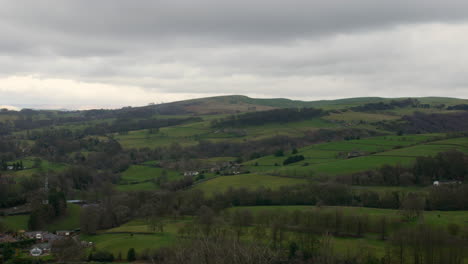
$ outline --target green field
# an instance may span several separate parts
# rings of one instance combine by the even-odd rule
[[[243,163],[249,170],[258,173],[265,173],[273,175],[300,177],[308,177],[325,174],[329,175],[348,174],[367,170],[376,169],[386,164],[408,166],[419,156],[430,156],[442,152],[453,150],[468,152],[468,138],[460,138],[448,139],[433,141],[442,137],[440,134],[428,134],[426,135],[390,136],[378,137],[356,140],[333,142],[313,145],[299,149],[297,155],[303,155],[305,160],[285,166],[281,166],[287,156],[292,154],[288,153],[283,157],[278,157],[271,155]],[[360,152],[363,156],[347,159],[345,155],[355,151]]]
[[[116,256],[120,253],[125,257],[129,248],[135,248],[137,254],[146,249],[153,249],[173,245],[177,240],[177,232],[184,224],[191,220],[190,218],[183,218],[176,221],[167,219],[164,225],[164,232],[160,233],[149,230],[147,222],[141,219],[133,220],[125,224],[115,228],[106,230],[96,235],[81,235],[82,240],[93,242],[98,250],[104,250],[112,252]]]
[[[154,179],[163,175],[166,175],[169,180],[178,179],[181,175],[178,171],[170,170],[150,166],[144,165],[133,165],[128,169],[122,173],[121,181],[126,182],[137,182]]]
[[[134,165],[130,166],[127,170],[122,173],[120,183],[114,186],[118,191],[129,191],[150,190],[154,190],[159,189],[159,186],[155,184],[153,180],[164,175],[166,176],[166,179],[170,181],[178,179],[182,177],[182,174],[176,171],[172,170],[164,169],[154,166],[156,162],[150,161],[145,163],[145,165]]]
[[[46,230],[51,231],[68,230],[72,230],[76,229],[80,227],[80,219],[81,207],[77,205],[72,204],[68,204],[67,207],[67,211],[66,215],[61,218],[58,219],[46,227]]]
[[[29,215],[17,215],[15,216],[8,216],[0,217],[0,221],[2,221],[6,226],[8,230],[18,231],[21,230],[26,230],[28,229],[28,225]]]
[[[206,181],[195,186],[194,188],[200,190],[209,195],[217,192],[221,192],[225,191],[230,188],[245,188],[253,190],[262,187],[267,187],[273,189],[277,189],[283,186],[299,184],[307,182],[303,179],[288,178],[284,177],[278,177],[266,175],[252,174],[240,174],[242,175],[226,176],[222,176]]]
[[[81,238],[83,241],[93,242],[97,250],[103,250],[108,251],[112,253],[117,257],[120,252],[125,258],[127,252],[130,248],[134,248],[138,254],[145,249],[153,249],[173,245],[177,239],[174,235],[166,233],[158,234],[129,234],[103,234],[92,236],[86,236],[82,235]]]
[[[227,210],[236,210],[247,209],[255,213],[267,210],[281,211],[292,212],[297,210],[301,211],[308,210],[315,210],[328,211],[332,212],[338,210],[342,211],[346,215],[367,215],[371,217],[377,217],[384,216],[395,219],[401,219],[401,215],[398,210],[358,207],[334,206],[319,207],[313,206],[244,206],[240,207],[234,207]],[[424,211],[422,218],[418,221],[433,225],[445,226],[451,224],[458,224],[461,226],[466,226],[468,222],[468,211]],[[415,224],[413,223],[404,223],[407,224]]]
[[[16,176],[31,176],[34,174],[45,173],[49,171],[53,171],[57,172],[65,170],[68,166],[67,164],[47,161],[48,160],[41,159],[40,167],[33,167],[34,163],[34,157],[27,157],[13,162],[17,162],[22,161],[25,168],[26,169],[12,172],[7,172]]]
[[[123,192],[132,191],[143,191],[156,190],[160,188],[160,187],[153,182],[151,181],[147,181],[149,182],[145,182],[134,184],[122,184],[114,185],[115,189],[119,191],[125,191]]]

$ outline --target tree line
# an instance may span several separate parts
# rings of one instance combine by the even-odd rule
[[[216,119],[211,122],[211,126],[215,128],[233,127],[252,126],[258,126],[270,123],[280,123],[295,122],[305,120],[322,116],[326,114],[326,112],[320,109],[310,108],[286,108],[284,109],[277,109],[265,111],[253,112],[237,115],[232,115],[226,118]]]

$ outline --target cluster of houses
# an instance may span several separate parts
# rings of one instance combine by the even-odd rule
[[[56,241],[67,238],[71,238],[75,235],[75,231],[58,231],[54,233],[49,232],[45,231],[32,231],[30,232],[20,231],[16,233],[12,233],[4,234],[0,233],[0,244],[9,243],[18,243],[24,241],[32,241],[32,245],[26,249],[31,256],[41,256],[50,254],[53,242]]]
[[[50,254],[53,242],[60,240],[70,238],[77,240],[82,246],[87,247],[92,246],[92,242],[78,241],[77,230],[66,230],[53,232],[43,231],[27,231],[21,230],[17,232],[0,233],[0,245],[5,243],[14,244],[20,244],[23,242],[27,242],[28,247],[18,246],[29,253],[29,255],[37,257]],[[14,215],[30,213],[30,205],[24,205],[22,206],[14,207],[2,210],[0,213],[7,215]],[[67,203],[72,204],[76,204],[82,206],[91,206],[95,204],[90,204],[83,200],[67,200]]]
[[[218,174],[227,175],[235,175],[243,173],[242,169],[242,165],[232,161],[228,161],[226,162],[222,162],[217,164],[211,168],[210,167],[210,172]]]
[[[223,162],[217,163],[211,166],[211,168],[206,169],[199,172],[200,171],[186,171],[184,172],[184,176],[188,176],[195,177],[206,172],[209,172],[217,174],[226,175],[236,175],[241,174],[247,172],[242,170],[242,165],[232,161],[225,161],[227,162]]]

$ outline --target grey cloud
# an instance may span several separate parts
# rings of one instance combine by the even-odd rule
[[[468,54],[465,50],[468,43],[468,1],[410,0],[380,1],[376,0],[280,1],[263,0],[249,1],[192,0],[180,1],[120,0],[30,1],[18,0],[14,1],[0,0],[0,95],[2,95],[2,77],[36,75],[43,79],[51,78],[126,87],[119,90],[124,98],[138,90],[139,97],[131,100],[113,98],[112,105],[134,103],[149,97],[167,94],[167,98],[182,98],[218,94],[243,94],[270,97],[290,97],[302,99],[316,99],[374,95],[380,96],[441,95],[468,97],[468,80],[464,73],[468,65]],[[54,94],[63,91],[63,96],[51,97],[39,95],[45,101],[63,100],[71,92],[69,87],[53,88]],[[93,98],[91,92],[82,95],[81,101],[105,102],[105,98]],[[34,92],[29,101],[39,94]],[[18,103],[26,98],[15,99]],[[37,84],[38,80],[27,80]],[[57,85],[55,81],[46,85]]]
[[[379,28],[386,26],[437,21],[465,21],[468,17],[468,2],[459,0],[397,0],[393,1],[355,0],[342,1],[338,0],[318,1],[302,0],[280,1],[263,0],[249,1],[244,0],[236,1],[205,0],[197,1],[190,0],[182,1],[154,1],[144,0],[140,1],[106,0],[96,1],[86,0],[64,1],[58,0],[50,1],[3,1],[0,16],[3,23],[13,25],[26,34],[33,34],[36,42],[45,48],[64,55],[83,54],[103,56],[108,50],[111,54],[119,51],[124,52],[126,48],[138,48],[146,44],[159,46],[166,42],[173,44],[189,41],[189,44],[216,46],[216,41],[252,42],[287,41],[319,35]]]

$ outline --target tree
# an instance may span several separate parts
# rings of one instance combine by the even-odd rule
[[[293,240],[289,245],[289,250],[288,257],[289,259],[293,259],[296,255],[296,251],[298,250],[298,246]]]
[[[425,199],[413,193],[409,193],[405,199],[403,201],[400,210],[401,215],[403,216],[404,220],[409,221],[415,220],[421,216],[423,212],[425,204]]]
[[[136,253],[134,248],[130,248],[127,253],[127,261],[128,261],[132,262],[136,260]]]
[[[152,232],[160,232],[160,233],[164,232],[164,222],[163,218],[155,216],[151,216],[148,220],[148,229]]]
[[[84,250],[78,242],[71,238],[65,238],[67,239],[62,239],[53,241],[52,244],[52,252],[58,261],[59,262],[67,262],[79,260],[83,257]]]
[[[90,255],[90,257],[92,261],[103,262],[113,262],[114,260],[114,256],[111,252],[105,251],[99,250],[101,251],[94,252],[94,254]]]
[[[15,252],[14,249],[9,245],[7,244],[1,248],[2,250],[0,251],[2,254],[0,254],[1,257],[3,255],[3,261],[5,261],[5,262],[9,260],[14,256]],[[0,259],[1,261],[2,259],[0,257]]]
[[[285,156],[284,155],[284,151],[281,149],[279,149],[275,151],[274,156],[279,157]]]
[[[388,221],[386,216],[381,216],[379,220],[379,226],[378,224],[379,229],[380,237],[381,240],[385,240],[388,234]]]
[[[199,209],[198,213],[198,217],[197,221],[201,228],[203,235],[208,236],[210,235],[214,225],[216,216],[215,212],[209,207],[205,206],[203,206]]]
[[[7,228],[7,227],[3,220],[0,219],[0,233],[5,232]]]
[[[82,211],[80,217],[80,225],[81,231],[85,234],[96,234],[96,232],[99,228],[99,222],[100,218],[99,213],[99,209],[95,206],[89,206],[87,207],[82,209]]]
[[[232,225],[236,234],[237,240],[239,240],[241,235],[243,235],[244,231],[244,230],[247,226],[251,225],[252,219],[253,219],[252,214],[250,210],[235,210],[232,217]]]

